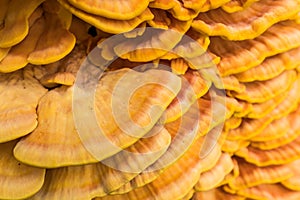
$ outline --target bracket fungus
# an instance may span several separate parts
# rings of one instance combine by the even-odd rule
[[[41,66],[36,67],[35,70],[35,77],[40,81],[42,85],[48,88],[53,88],[59,85],[61,85],[72,86],[74,83],[76,78],[76,74],[87,55],[86,54],[85,48],[81,45],[76,45],[72,51],[72,52],[62,59],[56,62],[49,64]]]
[[[256,166],[261,166],[276,165],[288,163],[297,160],[300,156],[299,151],[300,153],[299,146],[300,146],[299,137],[291,142],[285,145],[281,146],[280,147],[268,150],[262,150],[251,146],[242,148],[238,151],[235,154],[240,157],[244,158],[246,161],[258,165]]]
[[[2,60],[0,63],[0,71],[3,72],[11,72],[19,69],[25,67],[28,63],[28,57],[31,52],[34,51],[35,48],[39,38],[42,35],[40,31],[44,29],[45,27],[45,22],[43,18],[41,18],[36,21],[29,30],[28,34],[22,42],[12,47],[11,48],[7,54]]]
[[[10,73],[11,74],[0,74],[0,97],[1,101],[0,108],[0,114],[1,118],[0,123],[1,127],[0,132],[0,142],[7,142],[26,135],[33,131],[37,125],[37,115],[36,110],[39,101],[42,96],[48,91],[40,85],[38,81],[33,76],[33,68],[28,65],[25,69]]]
[[[185,112],[187,112],[191,105],[195,103],[195,101],[208,92],[209,88],[210,88],[211,82],[206,80],[202,77],[201,73],[197,71],[190,71],[185,73],[185,74],[181,76],[181,89],[174,100],[173,100],[167,108],[165,112],[165,122],[170,122],[175,120],[182,116]]]
[[[1,185],[0,192],[0,199],[24,199],[29,197],[36,193],[41,188],[44,183],[44,180],[46,169],[29,166],[19,162],[14,157],[12,152],[14,147],[18,140],[14,140],[9,142],[3,143],[0,144],[1,151],[0,152],[0,181]]]
[[[201,164],[201,160],[199,158],[199,154],[201,147],[203,143],[203,137],[197,139],[194,143],[188,150],[186,154],[181,157],[178,161],[173,164],[168,168],[156,179],[152,182],[140,188],[136,188],[129,192],[121,195],[116,195],[106,196],[102,199],[144,199],[153,197],[159,199],[170,199],[176,197],[183,198],[191,190],[193,186],[199,178],[202,169],[207,168]],[[217,158],[209,155],[203,159],[209,159],[208,164]],[[214,155],[213,151],[221,151],[217,144],[209,154]],[[181,175],[182,171],[185,171],[185,176]]]
[[[45,15],[45,24],[47,24],[47,30],[42,33],[43,37],[39,39],[34,51],[29,54],[28,58],[28,62],[38,65],[39,64],[45,64],[54,62],[64,57],[71,52],[75,44],[75,39],[74,35],[67,30],[68,27],[64,27],[66,23],[68,24],[69,22],[63,22],[57,14],[47,13]],[[70,12],[66,14],[71,15]],[[59,46],[55,45],[59,43]]]
[[[2,17],[4,17],[3,22],[3,26],[0,31],[0,46],[1,48],[5,48],[10,47],[17,44],[23,40],[26,36],[28,34],[29,28],[29,23],[28,21],[30,16],[34,11],[44,0],[27,0],[20,2],[16,0],[11,0],[13,1],[4,1],[3,4],[5,4],[1,8],[3,13],[7,13]],[[20,12],[16,12],[17,9]]]
[[[276,200],[283,199],[299,199],[300,197],[299,195],[300,193],[286,188],[283,186],[279,184],[264,184],[254,187],[248,188],[244,190],[239,191],[238,194],[246,197],[252,199],[256,199],[267,200],[272,199]]]
[[[106,32],[115,34],[127,32],[132,30],[136,27],[141,23],[145,21],[149,20],[153,18],[153,15],[147,7],[142,13],[141,13],[137,16],[133,18],[129,19],[113,19],[106,17],[92,14],[79,9],[70,4],[67,0],[59,0],[60,3],[68,10],[76,16],[80,18],[90,24]]]
[[[68,0],[0,0],[0,199],[53,199],[108,200],[112,199],[145,200],[159,199],[203,200],[300,199],[300,109],[300,0]]]
[[[160,129],[156,135],[141,139],[137,142],[123,151],[99,163],[76,166],[71,166],[47,170],[46,179],[44,184],[40,191],[31,198],[29,199],[54,199],[59,198],[66,199],[70,198],[75,199],[90,199],[97,196],[104,196],[117,189],[139,174],[139,172],[143,170],[154,162],[164,153],[170,143],[170,134],[164,129]],[[137,171],[136,167],[133,167],[134,171],[130,172],[124,172],[119,169],[124,170],[130,162],[134,165],[139,165],[138,167],[140,171]],[[150,156],[140,157],[125,153],[129,151],[132,153],[155,153]],[[117,166],[110,164],[106,165],[111,161],[125,166]]]
[[[227,137],[232,140],[241,139],[248,139],[260,134],[270,123],[275,120],[284,117],[293,111],[298,109],[299,101],[300,96],[298,90],[299,92],[298,86],[299,88],[299,80],[297,80],[293,85],[292,89],[289,92],[286,98],[268,114],[262,118],[256,119],[247,118],[243,118],[243,121],[240,126],[235,129],[229,130],[228,133]]]
[[[218,162],[216,164],[211,170],[204,172],[200,175],[200,178],[196,185],[194,187],[196,191],[207,191],[216,187],[224,180],[225,176],[231,172],[233,170],[234,166],[233,162],[229,154],[223,153],[220,158]]]
[[[296,139],[300,134],[300,123],[298,123],[300,119],[299,110],[298,108],[298,110],[292,113],[287,116],[287,120],[289,124],[285,128],[287,129],[286,133],[285,131],[283,131],[284,135],[275,139],[266,141],[258,142],[253,142],[252,141],[251,146],[265,150],[276,148],[283,145],[287,144]]]
[[[219,37],[211,37],[210,40],[211,42],[209,48],[210,51],[220,57],[221,57],[221,61],[217,66],[220,72],[220,75],[223,76],[239,73],[245,71],[258,65],[262,63],[265,58],[296,48],[300,46],[300,25],[292,21],[283,21],[272,26],[267,30],[259,36],[251,40],[233,41],[226,40]]]
[[[288,131],[287,127],[291,126],[288,120],[288,117],[282,117],[282,118],[272,121],[264,130],[257,135],[253,137],[250,138],[250,141],[254,143],[258,142],[262,142],[270,140],[274,140],[284,136]]]
[[[148,5],[151,0],[145,0],[141,1],[135,0],[128,0],[116,2],[113,4],[108,0],[104,0],[97,2],[92,1],[88,0],[83,1],[77,0],[68,0],[69,3],[76,7],[85,11],[86,12],[97,15],[113,19],[126,20],[134,18],[141,14],[144,10],[146,10]]]
[[[222,199],[231,200],[245,200],[246,198],[242,196],[240,196],[236,194],[232,194],[228,193],[221,188],[218,188],[207,191],[199,192],[195,192],[191,200],[204,200],[208,199],[213,200],[218,200]]]
[[[293,174],[293,176],[281,182],[281,184],[285,186],[287,188],[292,190],[299,191],[300,189],[299,174],[300,176],[298,168],[299,164],[299,160],[297,160],[293,162],[288,165],[288,166],[292,172]]]
[[[214,36],[218,35],[223,36],[231,40],[241,40],[252,39],[258,36],[274,24],[280,21],[283,21],[288,19],[300,11],[299,1],[295,0],[274,1],[270,0],[261,0],[254,3],[245,9],[239,12],[231,13],[227,13],[222,9],[220,8],[203,13],[200,13],[194,20],[192,27],[200,32],[203,32],[209,35]]]
[[[295,57],[299,57],[300,55],[300,48],[298,47],[276,55],[265,59],[261,64],[246,71],[236,74],[235,75],[240,82],[245,82],[262,81],[271,79],[277,76],[283,72],[285,70],[293,69],[299,66],[298,60],[294,60]]]
[[[229,187],[237,191],[245,189],[262,184],[266,184],[277,183],[283,180],[285,180],[291,177],[292,177],[293,173],[291,169],[290,170],[289,165],[280,165],[272,166],[272,165],[264,167],[259,167],[253,164],[248,163],[242,159],[238,159],[239,173],[238,177],[229,182]]]
[[[75,123],[72,116],[72,95],[75,88],[65,86],[52,90],[41,99],[38,110],[39,120],[39,125],[29,136],[22,139],[16,146],[14,153],[17,158],[25,163],[30,163],[37,166],[52,168],[63,166],[93,163],[109,157],[113,155],[122,149],[128,147],[146,134],[154,125],[163,112],[162,108],[166,108],[175,96],[168,88],[153,84],[144,87],[137,90],[130,101],[130,117],[143,128],[134,126],[125,128],[132,135],[127,135],[125,131],[118,124],[113,115],[113,111],[110,106],[112,102],[114,88],[118,82],[124,77],[128,76],[131,81],[123,81],[123,88],[128,84],[143,74],[143,79],[150,79],[154,76],[164,76],[165,82],[169,87],[178,92],[180,85],[180,79],[169,73],[162,73],[158,70],[151,71],[153,73],[141,74],[129,69],[123,69],[118,71],[108,73],[99,83],[99,87],[96,92],[96,105],[95,111],[100,128],[98,132],[103,132],[106,138],[120,148],[110,150],[106,149],[108,152],[96,158],[85,148],[84,143],[93,140],[96,142],[101,140],[97,139],[93,132],[87,135],[79,135],[76,130]],[[155,113],[151,112],[151,105],[160,106],[160,110]],[[104,116],[101,113],[112,113]],[[30,158],[25,155],[32,154]],[[152,98],[148,97],[152,92]],[[84,102],[85,99],[78,99]],[[125,114],[119,117],[125,117]],[[65,154],[61,154],[62,150]]]
[[[13,11],[6,15],[8,22],[4,21],[5,27],[0,32],[0,34],[5,42],[9,42],[8,36],[18,41],[11,41],[8,52],[1,50],[7,52],[0,57],[4,57],[0,61],[0,72],[5,72],[5,73],[14,71],[24,67],[29,63],[36,64],[48,64],[59,60],[71,52],[75,44],[76,37],[70,32],[68,30],[72,20],[72,15],[57,4],[57,12],[50,11],[46,6],[42,6],[44,1],[40,0],[30,1],[23,1],[21,5],[18,1],[10,1],[9,4],[13,9],[22,10],[17,14]],[[52,4],[48,0],[44,3]],[[12,33],[7,32],[9,29]],[[57,44],[61,44],[58,47]]]
[[[278,76],[272,79],[260,82],[261,81],[256,81],[249,83],[245,83],[245,88],[246,88],[243,92],[239,93],[234,91],[230,93],[235,97],[239,99],[244,100],[251,103],[261,103],[267,101],[272,98],[284,92],[289,89],[291,85],[295,80],[297,76],[297,73],[293,70],[289,70],[284,72]]]
[[[222,9],[225,11],[229,13],[233,13],[239,11],[240,11],[252,5],[253,3],[257,1],[258,0],[232,0],[228,2],[223,5],[222,4]]]

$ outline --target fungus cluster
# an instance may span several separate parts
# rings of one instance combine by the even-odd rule
[[[55,199],[90,200],[137,199],[228,200],[257,199],[261,200],[300,199],[300,95],[300,0],[294,0],[70,0],[0,0],[0,199]],[[93,102],[89,102],[88,93],[95,75],[102,70],[103,74],[99,80],[94,81]],[[77,80],[83,65],[92,66],[86,75]],[[148,83],[134,88],[126,101],[127,94],[133,85],[144,82]],[[76,92],[87,96],[76,99]],[[82,88],[77,86],[78,81],[86,84]],[[76,120],[76,113],[83,115]],[[87,116],[91,111],[93,117]],[[97,131],[101,132],[103,141]]]

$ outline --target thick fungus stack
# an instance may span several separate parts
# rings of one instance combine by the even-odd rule
[[[73,199],[88,200],[137,199],[228,200],[257,199],[261,200],[300,199],[300,87],[300,0],[97,0],[0,0],[0,199]],[[81,68],[85,66],[93,66],[86,76],[78,80]],[[88,91],[94,82],[93,102],[89,102]],[[95,82],[93,76],[103,71],[102,77]],[[100,131],[106,143],[93,132]],[[87,97],[76,99],[76,91]],[[78,81],[87,84],[82,88],[77,86]],[[132,89],[135,84],[148,83]],[[87,118],[90,112],[94,113],[92,118]],[[76,118],[76,114],[81,113],[81,118]],[[88,102],[90,107],[83,106]]]

